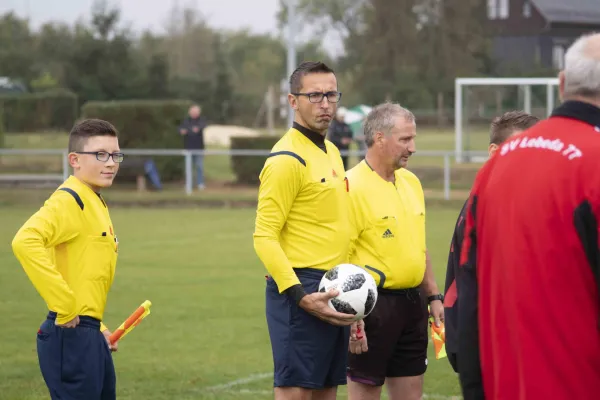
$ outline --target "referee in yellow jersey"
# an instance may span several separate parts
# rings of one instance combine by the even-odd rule
[[[109,289],[113,281],[118,251],[118,242],[106,203],[100,194],[101,188],[110,187],[124,157],[120,151],[115,127],[103,120],[91,119],[77,123],[69,134],[69,162],[74,172],[24,224],[13,239],[12,248],[27,275],[49,308],[49,313],[37,332],[37,350],[40,367],[52,399],[71,400],[108,400],[116,398],[116,378],[111,352],[116,350],[116,346],[110,346],[107,339],[111,332],[101,322]]]
[[[387,103],[374,107],[364,122],[365,139],[368,148],[365,159],[347,173],[349,184],[351,235],[350,262],[368,270],[378,283],[378,300],[374,309],[364,320],[365,338],[351,342],[348,372],[349,399],[374,400],[380,398],[382,385],[385,384],[392,399],[421,399],[423,378],[427,365],[428,327],[428,302],[437,324],[443,319],[443,296],[439,293],[428,257],[425,238],[425,208],[423,191],[419,179],[406,168],[409,157],[416,151],[415,142],[416,130],[415,117],[410,111],[396,104]]]
[[[318,62],[304,62],[290,76],[291,93],[287,96],[295,114],[293,125],[274,147],[261,172],[254,240],[254,247],[269,273],[266,285],[266,317],[273,352],[275,400],[335,400],[338,385],[346,384],[346,365],[349,342],[349,327],[352,323],[353,316],[336,312],[326,302],[338,292],[318,293],[319,282],[327,270],[347,261],[350,229],[347,216],[347,188],[343,164],[338,149],[325,138],[341,97],[334,72],[325,64]]]

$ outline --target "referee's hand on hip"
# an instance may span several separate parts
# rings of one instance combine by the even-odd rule
[[[57,326],[63,328],[76,328],[76,327],[80,322],[79,316],[76,316],[76,317],[69,321],[63,324],[54,324]]]
[[[339,293],[338,291],[333,289],[327,292],[317,292],[304,296],[300,301],[299,306],[307,312],[328,323],[338,326],[348,326],[355,322],[354,315],[337,312],[329,306],[328,301],[332,298],[336,297]]]

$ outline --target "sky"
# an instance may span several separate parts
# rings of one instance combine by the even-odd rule
[[[173,5],[178,2],[181,7],[187,4],[195,5],[207,18],[209,25],[218,28],[240,29],[245,27],[255,33],[277,33],[276,14],[278,10],[279,0],[109,0],[109,3],[120,7],[123,21],[129,22],[134,29],[138,31],[148,28],[158,32],[162,32],[166,16]],[[46,22],[51,20],[73,22],[82,17],[87,19],[92,8],[93,0],[0,0],[0,14],[11,10],[21,17],[29,17],[34,29]]]

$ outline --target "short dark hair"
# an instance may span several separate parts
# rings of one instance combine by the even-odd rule
[[[70,132],[69,137],[68,150],[69,152],[82,151],[85,144],[89,138],[97,136],[109,136],[118,137],[118,130],[110,123],[100,119],[85,119],[75,124]]]
[[[324,63],[319,61],[308,61],[300,64],[291,75],[289,80],[290,88],[290,93],[297,93],[301,90],[302,86],[302,79],[305,75],[315,73],[334,73],[334,71]]]
[[[499,145],[509,138],[516,130],[525,130],[535,125],[540,119],[528,113],[521,111],[509,111],[493,119],[490,129],[490,144],[494,144]]]

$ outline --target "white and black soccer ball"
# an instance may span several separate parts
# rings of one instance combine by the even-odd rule
[[[355,316],[355,320],[359,320],[367,316],[373,309],[376,303],[378,295],[376,283],[374,279],[367,271],[360,267],[353,264],[339,264],[325,273],[319,285],[319,292],[326,292],[333,288],[339,292],[339,295],[329,300],[329,305],[335,310],[342,313],[351,314]]]

